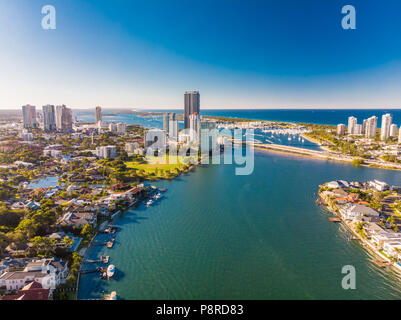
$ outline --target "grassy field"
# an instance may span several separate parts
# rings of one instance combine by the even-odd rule
[[[145,158],[145,161],[131,161],[125,162],[126,166],[131,169],[136,169],[138,174],[147,178],[155,178],[153,179],[162,178],[173,178],[179,174],[183,171],[189,166],[184,163],[189,163],[189,157],[175,156],[176,163],[171,163],[169,156],[167,156],[165,163],[160,163],[162,158],[156,157]]]

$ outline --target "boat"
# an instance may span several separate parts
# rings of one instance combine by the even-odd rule
[[[165,188],[160,189],[161,192],[166,192],[168,190]]]
[[[151,198],[150,200],[146,202],[146,205],[149,207],[153,202],[153,201]]]
[[[114,244],[115,239],[113,237],[109,242],[108,241],[106,245],[107,247],[108,248],[112,248]]]
[[[108,266],[106,272],[108,278],[112,278],[114,276],[116,268],[114,268],[116,267],[112,264]]]

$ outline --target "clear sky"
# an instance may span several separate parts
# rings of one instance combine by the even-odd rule
[[[142,0],[0,0],[0,108],[18,108],[28,103],[40,106],[47,104],[65,104],[74,108],[91,108],[97,105],[105,107],[160,108],[183,108],[183,93],[187,90],[200,90],[201,108],[401,108],[401,1],[395,0]],[[357,30],[343,30],[341,26],[341,7],[347,4],[355,5],[357,15]],[[57,30],[43,30],[41,7],[50,4],[56,8]]]

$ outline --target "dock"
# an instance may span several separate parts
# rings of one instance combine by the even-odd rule
[[[92,260],[88,259],[83,261],[84,264],[101,263],[106,263],[106,265],[109,261],[109,256],[101,256],[100,258],[96,260]]]

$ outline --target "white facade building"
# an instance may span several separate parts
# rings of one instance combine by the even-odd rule
[[[382,116],[381,131],[381,140],[387,140],[390,136],[390,127],[392,123],[392,118],[390,114],[386,114]]]

